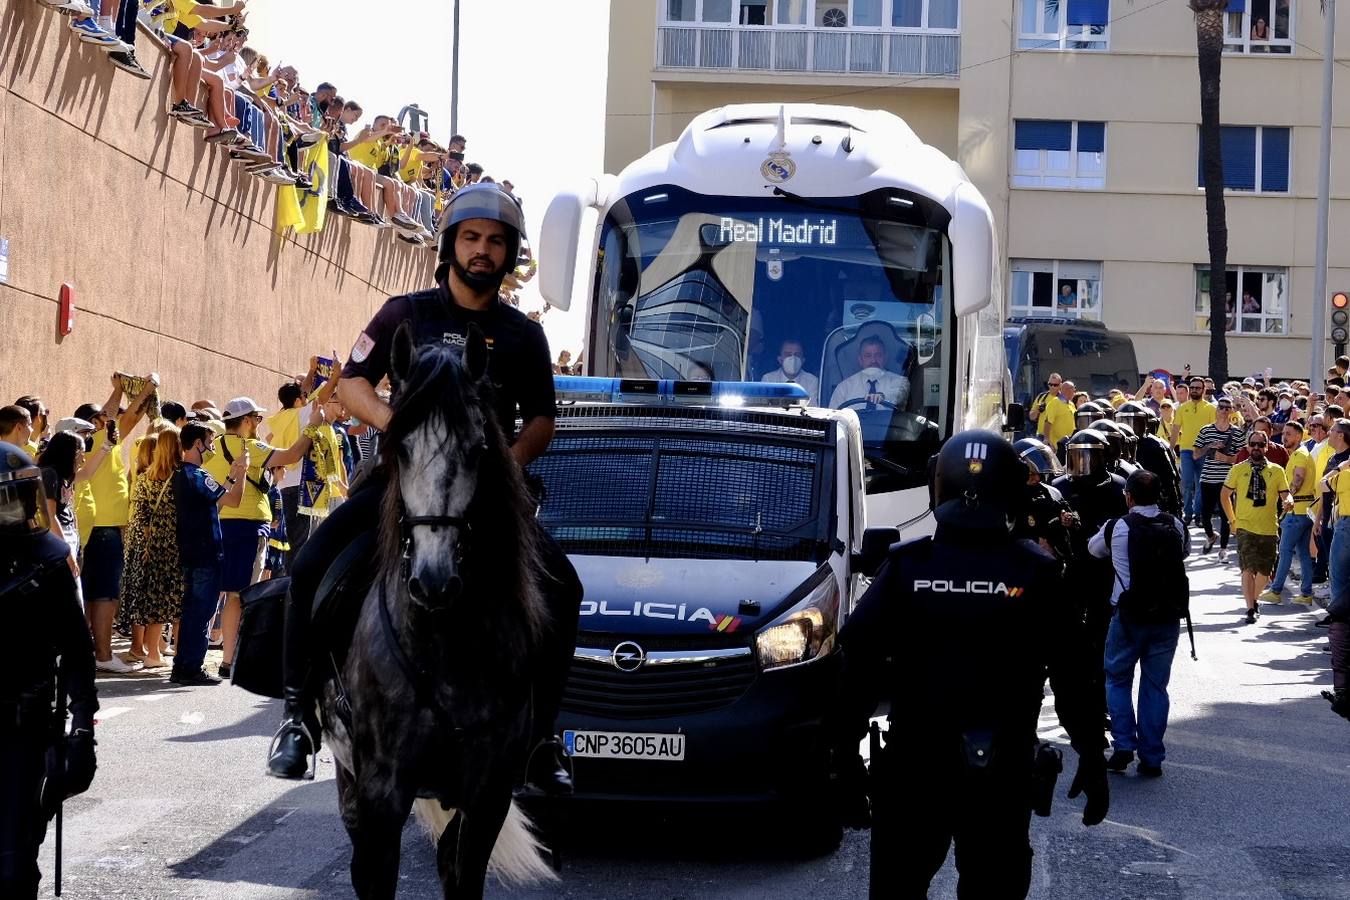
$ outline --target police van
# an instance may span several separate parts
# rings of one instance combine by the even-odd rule
[[[826,802],[826,741],[821,722],[834,697],[839,672],[836,637],[869,575],[900,535],[896,528],[868,529],[865,521],[863,436],[853,411],[806,408],[806,394],[798,385],[559,377],[557,431],[548,452],[529,467],[545,486],[539,519],[569,555],[585,587],[575,654],[558,724],[577,788],[572,802],[641,801],[687,804],[725,802],[793,805],[818,846],[837,843],[840,831],[832,815],[809,815]]]
[[[1126,334],[1110,330],[1102,322],[1046,317],[1008,317],[1004,329],[1005,352],[1013,385],[1013,399],[1027,408],[1044,391],[1050,373],[1057,373],[1093,397],[1105,397],[1111,389],[1120,389],[1132,397],[1139,386],[1139,371],[1132,339]]]

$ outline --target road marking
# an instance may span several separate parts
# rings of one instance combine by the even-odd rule
[[[275,820],[274,824],[278,825],[282,824],[285,820],[298,811],[298,807],[292,807],[288,808],[284,815],[281,816]]]
[[[205,721],[205,717],[204,713],[197,711],[183,713],[179,720],[181,724],[190,725],[198,725]]]
[[[152,703],[164,700],[169,695],[165,694],[148,694],[140,697],[140,700],[145,703]]]

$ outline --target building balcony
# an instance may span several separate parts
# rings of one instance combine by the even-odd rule
[[[867,75],[915,75],[956,78],[960,67],[960,32],[954,29],[876,29],[787,27],[723,24],[682,23],[658,25],[656,68],[671,70]]]

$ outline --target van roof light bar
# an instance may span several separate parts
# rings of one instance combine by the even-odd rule
[[[634,379],[579,376],[554,376],[555,392],[560,402],[592,402],[656,406],[678,406],[765,407],[788,408],[806,405],[808,394],[799,384],[785,383]]]

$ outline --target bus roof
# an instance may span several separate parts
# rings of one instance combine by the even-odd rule
[[[937,149],[922,142],[903,119],[884,111],[805,103],[728,105],[698,115],[676,141],[657,147],[622,170],[608,201],[668,183],[705,195],[763,196],[776,187],[806,197],[857,196],[879,188],[900,187],[946,204],[958,185],[970,181],[959,165]]]

